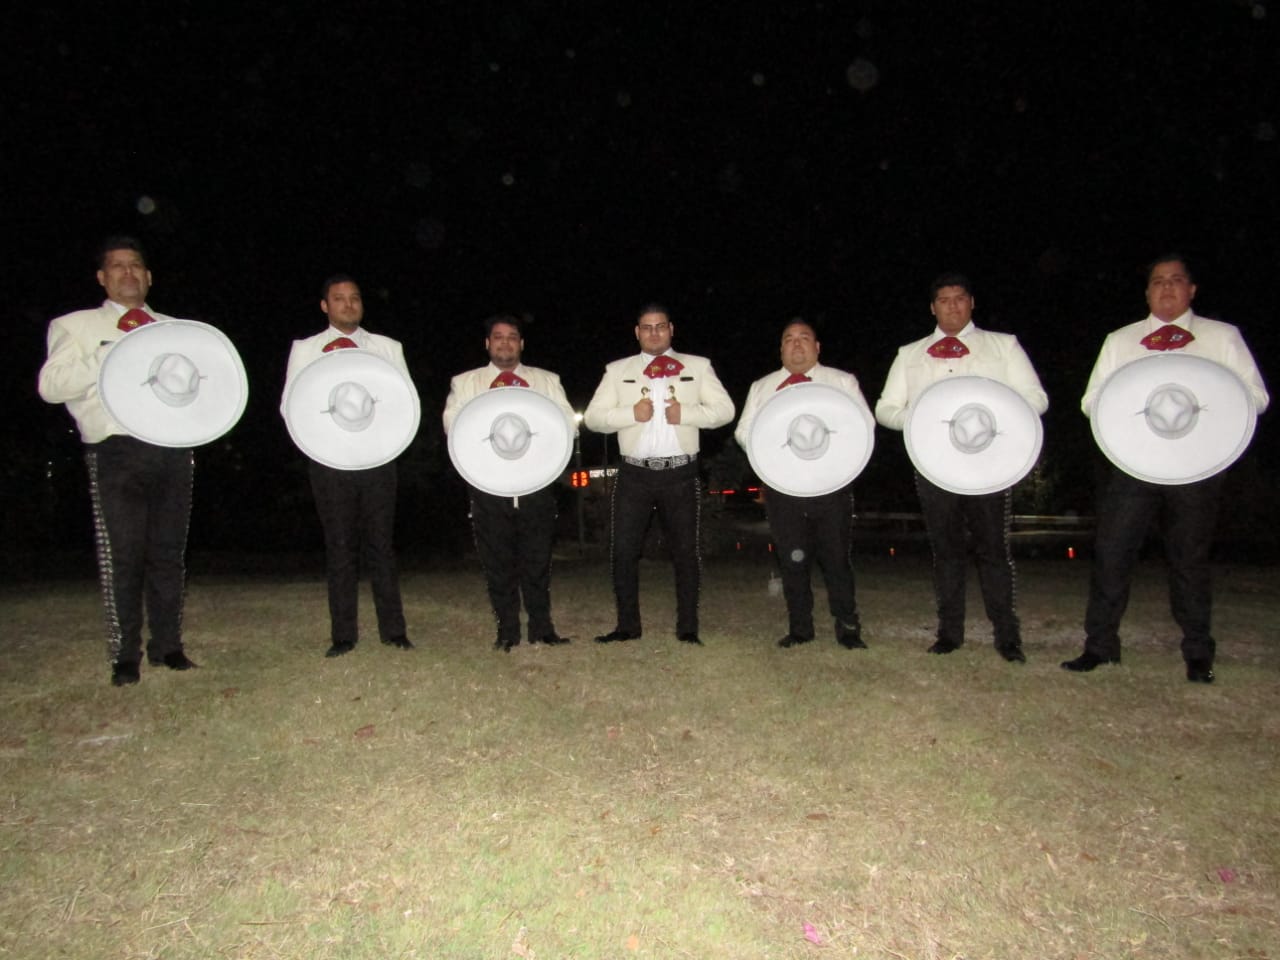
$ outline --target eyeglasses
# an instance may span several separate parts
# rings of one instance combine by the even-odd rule
[[[662,333],[667,331],[670,326],[669,321],[655,324],[642,324],[638,325],[638,329],[644,334],[655,333]]]

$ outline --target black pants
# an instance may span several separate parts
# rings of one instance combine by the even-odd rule
[[[388,640],[406,635],[393,539],[397,484],[395,462],[364,470],[337,470],[311,460],[309,477],[324,532],[332,644],[355,643],[358,638],[357,616],[360,564],[362,557],[370,578],[380,639]]]
[[[858,624],[854,577],[851,561],[853,518],[853,498],[850,488],[817,497],[793,497],[766,487],[765,502],[771,534],[777,555],[788,613],[790,635],[809,639],[814,638],[813,605],[811,570],[816,559],[826,584],[831,615],[846,627],[853,628]]]
[[[986,615],[993,625],[995,646],[1010,647],[1021,644],[1020,626],[1015,607],[1015,570],[1009,546],[1011,515],[1011,490],[981,495],[961,495],[941,489],[917,473],[915,478],[917,490],[933,554],[933,570],[938,622],[937,638],[958,645],[964,641],[966,596],[966,570],[969,548],[974,553]]]
[[[701,483],[696,462],[666,470],[651,470],[623,462],[615,479],[611,503],[612,543],[612,570],[617,612],[617,629],[637,634],[641,632],[639,597],[639,565],[648,528],[655,511],[671,552],[675,576],[678,634],[697,633],[700,578],[700,530]]]
[[[1183,632],[1181,647],[1184,658],[1214,660],[1215,644],[1210,632],[1212,598],[1210,556],[1223,478],[1222,474],[1192,484],[1160,485],[1139,480],[1113,467],[1100,501],[1088,605],[1085,620],[1086,650],[1104,658],[1120,655],[1119,625],[1127,607],[1133,570],[1140,557],[1142,546],[1152,522],[1160,516],[1169,573],[1170,608],[1174,619]]]
[[[144,600],[150,636],[146,649],[154,659],[182,649],[182,619],[185,589],[185,553],[192,498],[194,459],[192,450],[160,447],[127,436],[114,436],[85,448],[94,518],[100,582],[105,609],[109,657],[112,663],[138,663],[141,657]]]
[[[521,597],[528,616],[528,638],[535,641],[555,632],[551,615],[550,596],[550,573],[557,512],[554,489],[549,487],[517,499],[495,496],[475,489],[471,489],[471,517],[478,554],[485,574],[488,592],[497,623],[499,641],[512,645],[520,639]]]

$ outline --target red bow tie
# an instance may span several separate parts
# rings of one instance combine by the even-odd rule
[[[793,373],[779,384],[776,390],[780,390],[784,388],[795,384],[807,382],[812,382],[810,377],[804,374],[798,373]]]
[[[1175,324],[1170,323],[1149,334],[1139,342],[1149,350],[1160,351],[1176,350],[1185,347],[1195,339],[1194,335],[1189,331]]]
[[[118,321],[117,326],[121,331],[129,332],[141,326],[156,322],[153,318],[140,308],[133,308],[124,313]]]
[[[644,370],[644,375],[651,379],[656,379],[678,375],[684,368],[683,364],[674,358],[666,356],[661,356],[654,359]]]
[[[947,336],[932,344],[927,351],[929,355],[938,358],[950,359],[962,357],[970,353],[969,349],[961,340],[953,336]]]
[[[491,389],[496,387],[509,386],[529,387],[529,383],[525,380],[517,375],[512,371],[502,371],[490,384]]]
[[[325,345],[322,349],[322,353],[327,353],[338,349],[357,348],[358,344],[350,338],[345,337],[336,338]]]

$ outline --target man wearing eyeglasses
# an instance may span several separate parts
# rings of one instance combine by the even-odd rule
[[[617,613],[615,629],[594,639],[602,643],[634,640],[642,635],[639,601],[639,564],[650,519],[656,510],[670,551],[675,572],[677,609],[676,631],[679,641],[700,646],[698,615],[700,579],[699,523],[701,492],[698,458],[700,430],[718,428],[733,420],[735,406],[717,377],[708,359],[671,350],[674,328],[666,307],[653,303],[641,308],[635,329],[640,353],[610,363],[584,415],[585,426],[598,433],[616,433],[623,460],[614,483],[611,505],[611,561]]]

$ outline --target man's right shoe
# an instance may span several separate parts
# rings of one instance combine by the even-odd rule
[[[159,657],[148,656],[148,663],[153,666],[165,666],[172,670],[183,671],[198,668],[198,664],[188,658],[183,650],[176,650]]]
[[[1026,663],[1026,657],[1023,651],[1020,643],[998,644],[995,649],[1000,656],[1008,662],[1015,663]]]
[[[1063,662],[1059,665],[1064,669],[1074,672],[1089,672],[1103,664],[1119,664],[1121,655],[1117,654],[1113,657],[1103,657],[1088,651],[1086,651],[1075,659]]]
[[[804,637],[793,634],[789,634],[778,640],[777,646],[784,648],[789,648],[807,643],[812,642],[813,637]]]
[[[956,642],[949,640],[939,639],[927,649],[928,653],[941,655],[953,652],[962,646],[962,642]]]
[[[626,641],[641,638],[641,632],[632,632],[616,629],[606,634],[594,637],[595,642],[600,643],[606,643]]]
[[[120,662],[113,664],[111,682],[115,686],[122,686],[136,684],[140,681],[139,662]]]
[[[504,652],[509,652],[516,646],[520,645],[520,639],[518,636],[508,639],[499,636],[495,641],[494,645],[494,649]]]
[[[1208,659],[1191,659],[1186,661],[1186,674],[1188,682],[1210,684],[1214,682],[1215,677],[1212,667],[1212,661]]]
[[[328,658],[333,658],[341,656],[353,650],[355,646],[355,642],[334,642],[324,655]]]

